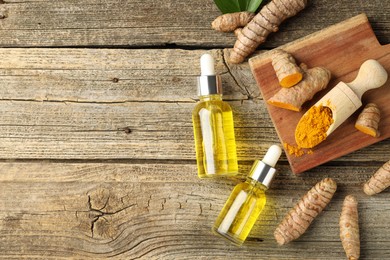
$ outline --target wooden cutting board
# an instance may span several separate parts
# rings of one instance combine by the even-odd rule
[[[287,143],[291,145],[296,145],[294,135],[295,129],[300,118],[309,108],[340,81],[349,82],[355,78],[361,64],[368,59],[375,59],[381,63],[390,75],[390,44],[384,46],[380,45],[365,14],[361,14],[303,38],[282,46],[280,48],[292,53],[298,63],[306,63],[309,67],[322,66],[330,70],[332,74],[332,79],[325,90],[316,94],[312,100],[304,104],[301,112],[290,111],[267,104],[267,108],[282,143]],[[390,78],[383,87],[365,92],[362,99],[363,106],[338,128],[324,141],[312,149],[313,154],[305,154],[299,157],[286,153],[293,172],[297,174],[354,151],[390,137]],[[250,59],[249,64],[265,101],[275,94],[280,88],[270,60],[270,50]],[[379,128],[381,135],[378,139],[365,134],[355,129],[354,124],[359,113],[368,102],[374,102],[380,107],[382,118]]]

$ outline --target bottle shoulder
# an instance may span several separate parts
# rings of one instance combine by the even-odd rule
[[[247,193],[257,197],[261,197],[265,196],[265,191],[266,189],[264,185],[263,185],[259,182],[252,180],[248,179],[247,181],[240,183],[236,185],[235,189],[244,191]]]
[[[217,108],[221,109],[224,112],[231,112],[232,110],[230,104],[225,101],[221,100],[199,100],[201,101],[197,102],[194,108],[194,111],[199,111],[204,108],[204,109],[211,110]]]

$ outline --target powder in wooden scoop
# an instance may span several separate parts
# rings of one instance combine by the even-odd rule
[[[315,106],[309,109],[307,113],[302,117],[296,129],[295,133],[295,137],[297,145],[302,148],[312,148],[326,139],[327,135],[326,133],[330,126],[333,122],[332,114],[332,110],[328,107],[320,105],[321,106]]]

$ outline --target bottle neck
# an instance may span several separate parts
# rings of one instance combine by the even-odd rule
[[[248,177],[262,184],[267,190],[275,174],[276,170],[276,169],[267,164],[262,161],[258,160],[256,160],[253,165],[249,173]]]
[[[197,78],[198,80],[198,96],[204,96],[218,94],[222,94],[222,84],[221,77],[218,75],[212,75],[208,76],[202,75]]]
[[[199,96],[200,100],[203,101],[218,101],[222,100],[222,94],[214,94],[210,95],[205,95]]]

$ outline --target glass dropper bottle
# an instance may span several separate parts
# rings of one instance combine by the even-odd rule
[[[268,150],[262,161],[256,160],[253,165],[245,182],[236,185],[218,217],[212,229],[213,232],[229,240],[239,246],[243,244],[263,209],[266,203],[266,199],[265,192],[268,188],[276,172],[275,166],[282,152],[280,146],[276,145],[272,145]]]
[[[200,100],[195,107],[192,113],[192,117],[194,134],[198,174],[198,178],[205,178],[223,176],[232,176],[238,174],[238,167],[234,129],[233,115],[232,110],[229,104],[222,100],[222,90],[221,77],[215,73],[213,57],[209,54],[203,54],[200,59],[201,67],[201,74],[198,78],[198,95]]]

